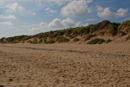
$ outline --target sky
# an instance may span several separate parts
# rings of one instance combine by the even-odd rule
[[[121,23],[127,20],[130,20],[130,0],[0,0],[0,38],[5,37],[10,37],[20,35],[32,35],[37,34],[43,32],[58,30],[76,27],[87,26],[91,24],[95,24],[104,20],[110,20],[108,21],[114,22]]]

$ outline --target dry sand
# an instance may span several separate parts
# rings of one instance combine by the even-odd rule
[[[3,87],[130,87],[130,43],[110,44],[95,45],[79,44],[71,44],[68,43],[64,44],[43,44],[39,45],[25,44],[10,44],[0,45],[0,84],[6,85]]]

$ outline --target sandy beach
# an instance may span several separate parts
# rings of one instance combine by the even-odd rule
[[[37,45],[29,44],[0,44],[0,85],[4,85],[4,87],[130,87],[130,45],[127,41],[127,43],[122,43],[116,44],[112,43],[108,44],[103,44],[99,45],[99,44],[94,45],[82,44],[75,43],[47,44],[35,44]]]

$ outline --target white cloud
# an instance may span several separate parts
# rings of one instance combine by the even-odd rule
[[[12,25],[14,24],[9,21],[5,21],[7,22],[0,22],[0,24],[5,25]]]
[[[1,6],[4,2],[4,0],[0,0],[0,4]]]
[[[72,27],[88,26],[88,23],[84,24],[81,24],[81,22],[76,22],[73,20],[69,18],[63,19],[63,20],[56,18],[49,23],[42,22],[38,24],[34,25],[28,25],[20,26],[27,29],[32,32],[36,31],[35,32],[37,31],[40,32],[46,32],[52,30],[65,29]]]
[[[27,13],[22,12],[21,15],[30,15],[35,16],[36,14],[37,13],[25,10],[26,12]]]
[[[81,25],[83,26],[88,26],[90,24],[87,23],[85,24]]]
[[[0,15],[0,18],[7,19],[15,19],[17,18],[13,15],[6,16]]]
[[[119,8],[115,14],[114,12],[115,16],[119,17],[123,17],[127,15],[128,9],[126,9],[120,8],[120,10]]]
[[[46,8],[45,10],[51,13],[56,13],[58,11],[54,10],[50,9],[51,8]]]
[[[41,29],[43,27],[47,27],[47,24],[45,22],[41,22],[40,25]]]
[[[63,28],[63,24],[62,24],[60,19],[57,18],[55,19],[51,22],[50,22],[48,26],[51,28]]]
[[[40,25],[38,24],[27,24],[20,27],[28,29],[30,28],[30,30],[33,26],[34,29],[34,27],[38,27]]]
[[[109,8],[107,8],[103,9],[101,6],[97,6],[98,11],[97,15],[102,18],[107,19],[112,18],[114,16],[112,12],[111,12]]]
[[[55,3],[59,5],[63,5],[67,3],[67,2],[74,1],[72,0],[47,0],[47,2],[51,2]]]
[[[29,10],[25,9],[25,7],[22,6],[24,4],[19,2],[29,3],[30,1],[33,1],[34,2],[35,0],[4,0],[3,3],[0,7],[1,8],[4,9],[6,11],[6,13],[10,14],[10,13],[15,13],[20,15],[25,16],[25,15],[32,15],[32,16],[35,16],[36,14],[35,12],[33,12],[33,9],[29,9]],[[27,1],[28,1],[28,2]],[[19,3],[20,3],[20,4]],[[22,5],[21,5],[22,4]],[[5,9],[6,9],[6,10]]]
[[[65,28],[74,27],[76,26],[76,24],[73,20],[69,18],[62,20],[61,20],[57,18],[55,19],[51,22],[48,24],[48,27],[57,29],[61,29]]]
[[[103,9],[101,6],[97,5],[97,9],[99,13],[100,12],[104,10]]]
[[[29,31],[37,31],[41,29],[39,28],[31,28],[33,29],[29,29]]]
[[[90,3],[94,0],[88,0],[85,2]]]
[[[92,19],[88,19],[85,21],[95,21],[97,19],[93,18]]]
[[[29,26],[20,26],[24,28],[29,28],[31,26],[27,25]]]
[[[67,4],[66,6],[62,8],[61,13],[63,16],[73,17],[77,17],[84,16],[86,14],[91,12],[90,7],[89,9],[87,4],[93,1],[91,0],[86,0],[88,1],[84,0],[73,0],[72,2]]]
[[[77,23],[72,20],[73,19],[67,18],[63,20],[61,20],[57,18],[55,19],[49,23],[47,25],[45,22],[41,22],[40,24],[40,28],[44,29],[42,28],[47,29],[54,29],[52,30],[59,29],[63,29],[72,27],[76,27],[80,26],[80,23],[82,22],[77,22]]]
[[[81,22],[77,22],[76,25],[76,27],[80,27],[81,26]]]
[[[47,0],[47,2],[52,2],[57,4],[58,5],[66,5],[64,4],[69,3],[73,1],[77,1],[75,0]],[[92,0],[86,0],[87,4],[88,3],[92,2]]]
[[[62,23],[64,27],[70,27],[73,26],[71,27],[75,26],[75,24],[73,20],[69,18],[66,18],[68,19],[62,20],[61,24]]]
[[[103,9],[101,6],[97,6],[97,11],[98,9],[97,15],[102,18],[107,19],[109,19],[115,17],[123,17],[127,15],[128,9],[125,9],[121,8],[116,11],[118,12],[114,12],[110,11],[110,7],[109,9],[108,7]]]
[[[12,12],[10,13],[18,11],[23,11],[25,8],[21,6],[16,2],[12,3],[14,4],[10,4],[6,5],[6,8],[8,8],[7,12]]]

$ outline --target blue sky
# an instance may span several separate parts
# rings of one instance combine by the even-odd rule
[[[0,38],[5,37],[7,37],[19,35],[31,35],[43,32],[69,28],[72,27],[88,26],[90,24],[94,24],[104,20],[109,20],[112,22],[116,22],[121,23],[127,20],[130,20],[130,0],[0,0]]]

